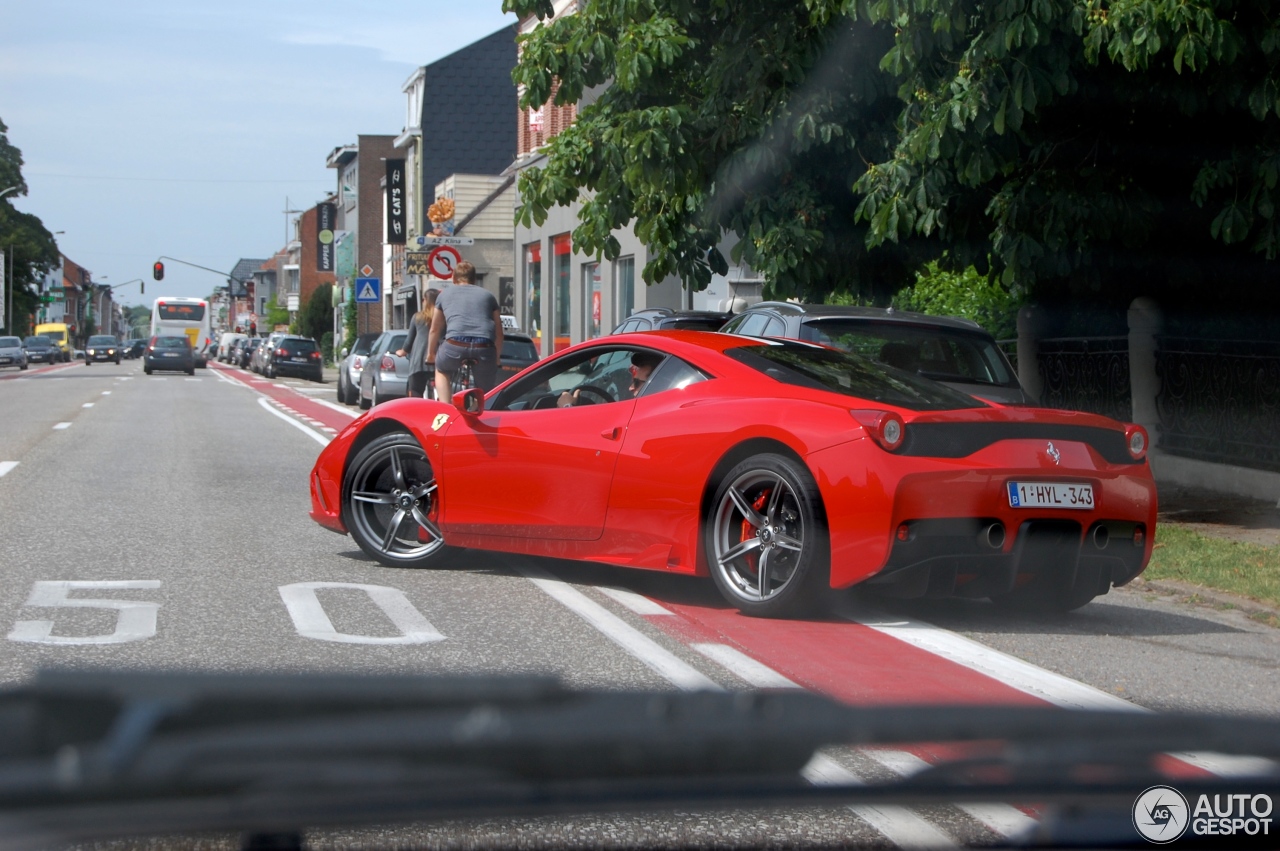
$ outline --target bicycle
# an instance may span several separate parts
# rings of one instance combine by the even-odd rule
[[[476,386],[474,371],[477,361],[473,358],[464,358],[457,369],[451,377],[451,387],[453,394]]]

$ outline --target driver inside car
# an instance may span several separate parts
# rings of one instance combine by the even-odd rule
[[[628,389],[633,398],[637,396],[642,392],[654,369],[661,362],[662,357],[650,352],[637,352],[632,355],[630,368],[631,380]],[[562,392],[557,401],[557,407],[568,407],[583,404],[593,404],[593,399],[589,396],[584,398],[581,394],[581,389],[576,389],[571,392],[567,391]]]

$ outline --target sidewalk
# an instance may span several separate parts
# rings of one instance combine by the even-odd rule
[[[1182,485],[1163,484],[1159,486],[1159,523],[1176,523],[1204,535],[1272,547],[1280,547],[1280,507],[1270,502]]]

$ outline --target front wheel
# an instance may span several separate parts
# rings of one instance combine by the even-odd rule
[[[707,556],[712,576],[722,595],[745,614],[763,617],[783,617],[803,612],[813,606],[824,591],[829,575],[829,547],[820,496],[811,475],[801,464],[780,455],[764,454],[746,459],[731,470],[717,490],[705,528]]]
[[[356,455],[349,465],[343,489],[343,512],[345,525],[360,548],[376,561],[391,567],[421,568],[441,564],[450,555],[438,526],[438,487],[433,470],[419,443],[408,433],[394,432],[373,440]]]

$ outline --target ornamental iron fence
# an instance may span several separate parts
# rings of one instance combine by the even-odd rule
[[[1161,388],[1156,400],[1161,423],[1160,449],[1172,454],[1258,469],[1280,471],[1280,343],[1244,341],[1205,340],[1159,336],[1155,367]]]
[[[1038,366],[1042,382],[1040,404],[1046,407],[1093,412],[1126,422],[1132,417],[1128,337],[1073,337],[1044,339],[1039,342]]]

